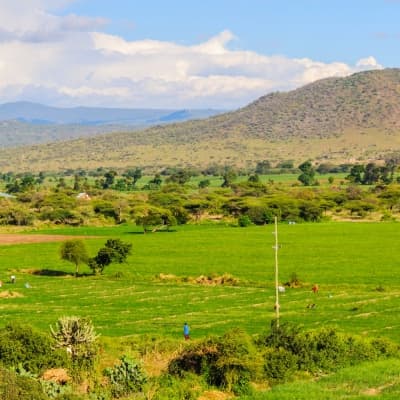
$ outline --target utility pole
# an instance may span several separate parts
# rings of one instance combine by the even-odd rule
[[[275,237],[275,247],[274,245],[275,253],[275,306],[274,306],[276,314],[276,326],[279,327],[279,317],[280,315],[279,310],[280,306],[279,301],[279,290],[278,269],[278,251],[279,247],[278,240],[277,215],[274,219],[275,225],[275,229],[274,233]]]

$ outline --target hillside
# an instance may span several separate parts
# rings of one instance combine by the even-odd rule
[[[256,161],[266,159],[273,161],[288,159],[299,161],[310,158],[317,160],[331,160],[335,162],[375,159],[383,157],[385,153],[400,149],[400,68],[358,73],[345,78],[330,78],[318,81],[288,93],[272,93],[257,100],[244,108],[207,119],[155,127],[141,131],[105,135],[42,146],[13,149],[0,152],[0,167],[5,170],[18,168],[34,170],[83,167],[108,166],[118,167],[137,166],[158,168],[169,165],[188,165],[205,166],[213,163],[243,166],[254,165]]]

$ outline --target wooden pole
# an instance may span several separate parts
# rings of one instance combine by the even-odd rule
[[[275,251],[275,304],[276,320],[276,324],[278,328],[279,326],[279,320],[280,314],[279,310],[280,306],[279,301],[279,289],[278,268],[278,235],[277,220],[277,216],[275,216],[275,233],[274,231],[275,237],[275,247],[274,245]]]

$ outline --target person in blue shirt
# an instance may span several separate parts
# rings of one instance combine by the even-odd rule
[[[183,332],[185,340],[189,340],[190,338],[189,333],[190,335],[190,330],[188,325],[187,322],[185,322],[183,328]]]

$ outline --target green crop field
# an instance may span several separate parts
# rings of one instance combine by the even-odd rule
[[[233,327],[242,327],[252,334],[267,330],[274,315],[274,238],[272,226],[240,228],[223,225],[189,225],[176,228],[174,232],[143,234],[137,227],[52,229],[41,233],[99,236],[84,240],[93,256],[109,237],[118,237],[133,244],[133,251],[126,264],[108,266],[103,276],[94,277],[86,266],[81,266],[82,277],[72,277],[75,266],[59,259],[60,243],[43,243],[0,246],[0,279],[4,282],[0,292],[0,309],[3,324],[10,321],[18,321],[31,324],[45,330],[61,316],[68,315],[89,316],[102,336],[121,336],[148,333],[180,338],[183,321],[189,321],[194,338],[214,333],[222,333]],[[398,340],[400,301],[400,225],[393,223],[316,223],[316,224],[279,225],[279,251],[280,283],[287,282],[295,272],[304,284],[298,288],[288,288],[281,296],[281,318],[310,328],[331,325],[348,332],[376,336],[385,336]],[[240,281],[236,286],[220,285],[215,286],[184,282],[185,278],[206,275],[219,276],[227,272]],[[155,277],[160,274],[174,274],[181,280],[161,281]],[[317,282],[321,290],[316,294],[312,293],[311,286]],[[10,274],[16,274],[16,284],[9,283]],[[32,272],[42,270],[41,276]],[[31,287],[25,288],[27,281]]]

